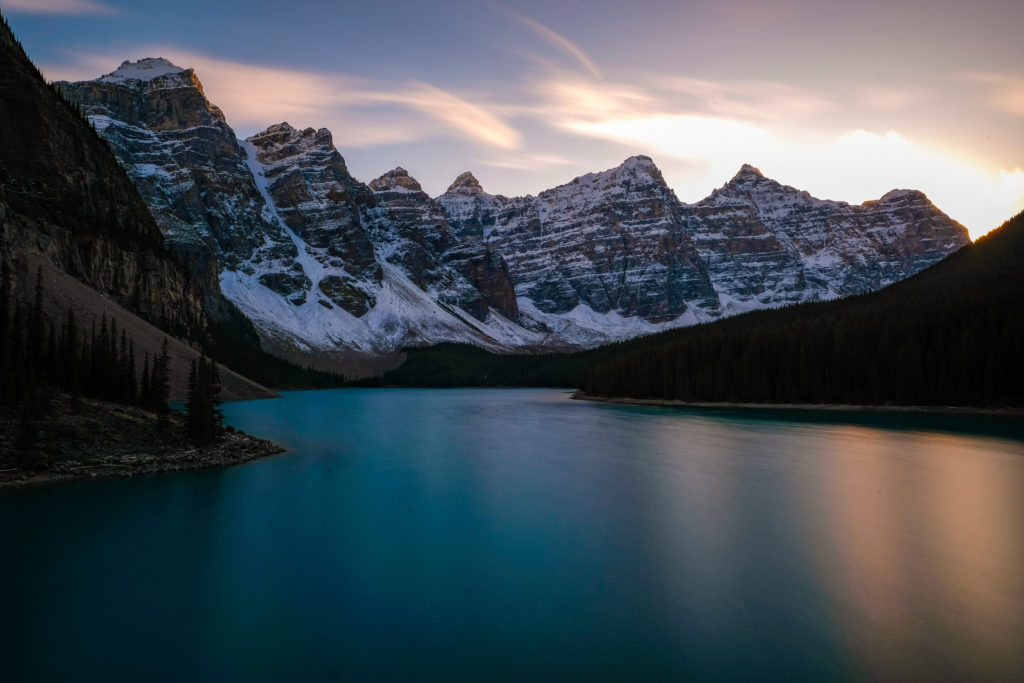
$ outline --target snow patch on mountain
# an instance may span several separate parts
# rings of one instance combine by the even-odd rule
[[[98,80],[108,83],[122,83],[130,80],[149,81],[161,76],[180,73],[186,70],[173,64],[169,60],[162,58],[144,58],[134,62],[126,60],[113,72],[102,77]]]

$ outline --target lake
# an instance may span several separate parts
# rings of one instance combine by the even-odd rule
[[[287,446],[289,453],[234,468],[0,492],[0,651],[0,681],[169,681],[496,680],[1021,680],[1024,675],[1024,447],[1018,424],[956,418],[754,411],[691,411],[585,403],[557,390],[378,390],[289,392],[282,399],[225,404],[228,423]]]

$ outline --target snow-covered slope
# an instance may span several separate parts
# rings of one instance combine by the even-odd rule
[[[257,325],[264,334],[308,350],[342,348],[381,353],[406,346],[451,341],[469,342],[496,350],[541,344],[544,336],[523,329],[492,311],[478,321],[452,294],[468,289],[467,296],[481,297],[471,285],[440,262],[436,255],[449,247],[450,236],[443,218],[435,215],[442,225],[421,226],[414,215],[393,215],[385,203],[388,192],[375,193],[349,176],[325,129],[297,131],[286,124],[276,125],[242,143],[248,151],[248,164],[273,218],[279,221],[299,253],[297,260],[308,280],[301,284],[307,298],[286,305],[283,298],[260,283],[260,273],[223,272],[221,288]],[[350,246],[354,241],[366,244],[356,251]]]
[[[327,129],[297,129],[283,122],[243,141],[237,140],[220,110],[208,101],[194,72],[161,59],[143,59],[93,81],[58,84],[66,96],[83,107],[140,190],[174,248],[212,273],[213,284],[246,313],[267,340],[312,352],[342,349],[380,353],[411,345],[460,340],[496,350],[533,350],[583,347],[695,323],[749,309],[869,291],[924,268],[967,242],[967,232],[914,191],[896,191],[860,206],[819,200],[763,177],[747,165],[730,182],[696,205],[680,203],[651,159],[639,155],[608,171],[587,174],[538,195],[512,198],[486,193],[471,172],[460,175],[444,194],[434,200],[400,167],[365,185],[351,176]]]

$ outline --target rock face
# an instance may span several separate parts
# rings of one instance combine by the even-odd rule
[[[764,177],[755,167],[744,166],[734,178],[703,200],[687,209],[689,230],[711,274],[715,287],[735,308],[757,308],[864,293],[891,284],[938,261],[969,242],[966,230],[934,207],[922,193],[897,189],[879,199],[858,206],[812,198],[809,194]]]
[[[296,247],[267,212],[247,163],[247,155],[219,109],[208,101],[193,69],[182,69],[163,59],[153,58],[123,63],[117,70],[94,81],[56,84],[64,96],[81,109],[108,143],[147,203],[170,246],[183,255],[209,294],[217,291],[217,275],[221,268],[251,270],[258,264],[274,283],[292,282],[288,275],[295,266]]]
[[[138,186],[173,245],[199,263],[207,253],[206,272],[217,270],[223,293],[254,321],[265,340],[312,351],[346,349],[376,352],[443,341],[465,341],[496,350],[534,350],[589,346],[762,307],[843,296],[877,289],[926,267],[968,242],[966,230],[940,212],[920,193],[900,190],[859,206],[821,200],[768,179],[749,165],[707,199],[692,205],[679,202],[650,158],[636,155],[614,169],[585,175],[538,195],[512,198],[487,193],[472,173],[462,173],[442,195],[432,200],[408,172],[399,167],[365,185],[351,176],[327,129],[297,129],[283,122],[239,143],[218,109],[207,100],[194,73],[158,58],[125,63],[117,71],[94,81],[58,85],[69,99],[81,105]]]
[[[251,317],[271,344],[282,341],[303,349],[349,349],[384,352],[406,345],[456,340],[502,349],[499,332],[488,328],[514,297],[503,262],[480,245],[465,245],[454,235],[441,210],[404,169],[396,169],[365,185],[351,177],[327,130],[297,129],[283,122],[247,139],[242,145],[249,152],[247,162],[258,191],[262,194],[267,214],[278,221],[297,249],[296,263],[300,268],[225,272],[220,277],[226,295]],[[502,273],[506,290],[500,290]]]
[[[505,255],[518,295],[529,300],[541,313],[565,314],[582,305],[601,315],[613,312],[622,317],[639,317],[654,324],[674,320],[694,306],[702,316],[717,314],[718,301],[705,266],[685,228],[681,205],[650,158],[639,155],[608,171],[584,175],[565,185],[541,193],[535,198],[510,199],[483,195],[479,185],[462,176],[438,202],[451,212],[453,225],[458,225],[467,239],[481,239],[494,250]]]
[[[507,267],[502,259],[478,241],[463,241],[453,232],[441,207],[423,192],[418,182],[400,167],[372,181],[370,187],[376,195],[379,206],[387,212],[387,220],[378,222],[383,228],[376,236],[378,243],[387,244],[387,262],[402,266],[415,284],[425,291],[433,292],[440,303],[459,307],[481,321],[485,321],[491,308],[512,319],[519,316]]]
[[[305,252],[305,257],[315,259],[314,273],[322,268],[333,269],[338,273],[324,276],[317,284],[320,293],[331,303],[358,317],[363,315],[376,303],[373,292],[359,283],[380,284],[383,275],[364,224],[363,214],[376,205],[373,193],[350,175],[343,159],[335,148],[329,130],[308,128],[300,131],[284,122],[247,139],[246,143],[261,168],[253,170],[270,209],[285,225],[297,247]],[[312,282],[302,271],[303,280],[290,282],[284,286],[297,293],[293,302],[302,304]],[[277,277],[275,273],[264,273],[260,278]]]
[[[350,175],[343,159],[334,146],[330,131],[324,128],[297,130],[283,122],[247,139],[256,151],[256,158],[266,170],[267,189],[279,216],[288,227],[312,248],[322,250],[357,277],[367,277],[376,282],[380,282],[381,272],[375,259],[373,248],[362,222],[361,211],[375,207],[375,198],[368,188]]]
[[[969,242],[965,229],[940,212],[919,192],[893,191],[879,200],[859,206],[821,200],[766,178],[755,168],[745,165],[729,183],[693,206],[678,201],[649,157],[635,156],[613,170],[586,175],[534,197],[508,198],[486,194],[472,175],[463,173],[438,201],[463,239],[479,240],[507,258],[518,296],[545,314],[565,314],[582,304],[595,313],[642,319],[654,324],[683,320],[692,322],[750,309],[864,293],[889,284],[932,264]]]
[[[106,145],[90,129],[86,120],[41,78],[4,23],[0,21],[0,104],[0,259],[13,260],[36,254],[85,284],[166,331],[195,338],[202,334],[207,324],[201,292],[164,246],[164,239],[147,206]]]

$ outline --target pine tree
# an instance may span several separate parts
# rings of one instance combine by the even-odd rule
[[[197,442],[200,430],[199,381],[199,374],[196,360],[193,358],[190,362],[190,367],[187,382],[187,389],[185,409],[186,417],[186,428],[189,435],[193,442]]]
[[[209,378],[208,399],[211,413],[212,433],[212,437],[215,439],[219,438],[223,431],[223,423],[224,417],[223,412],[220,406],[222,402],[222,389],[219,370],[215,361],[208,359],[209,367]]]
[[[43,356],[45,344],[45,336],[43,312],[43,286],[42,271],[41,267],[37,269],[33,300],[28,313],[28,324],[25,349],[29,372],[35,380],[42,376]]]
[[[11,274],[9,265],[6,259],[0,258],[0,310],[0,400],[8,398],[11,388],[11,376],[12,372],[11,355],[11,339],[10,280]]]
[[[123,400],[127,403],[132,404],[136,402],[138,397],[137,388],[138,387],[136,377],[137,376],[135,355],[134,340],[129,340],[128,344],[126,388],[126,394]]]
[[[193,360],[190,365],[186,406],[186,422],[189,436],[196,445],[206,445],[215,441],[220,437],[223,427],[223,414],[219,407],[221,400],[220,396],[221,390],[219,372],[216,365],[212,360],[202,357],[198,361]]]
[[[150,382],[150,389],[153,400],[152,408],[161,418],[161,422],[165,423],[170,410],[168,403],[170,392],[170,367],[169,344],[168,340],[165,336],[160,353],[156,358],[152,367],[152,376]]]
[[[151,381],[150,360],[148,352],[145,356],[140,379],[140,386],[137,403],[141,407],[148,409],[151,407],[153,402],[150,381]]]

